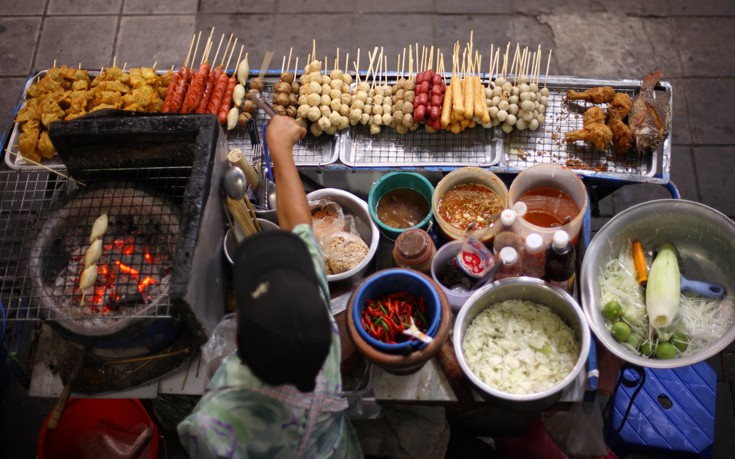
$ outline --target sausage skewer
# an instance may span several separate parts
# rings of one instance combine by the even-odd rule
[[[162,110],[163,113],[174,112],[173,108],[175,95],[179,89],[180,86],[185,86],[188,75],[188,71],[187,67],[196,35],[193,35],[188,53],[185,61],[177,73],[173,75],[168,87]]]
[[[227,124],[227,117],[230,110],[230,106],[232,101],[232,97],[234,89],[238,82],[237,80],[236,71],[233,71],[233,75],[229,78],[225,93],[220,106],[218,110],[218,119],[221,124]],[[238,57],[238,65],[242,56],[243,46],[241,45],[240,53]],[[229,65],[229,59],[228,61],[228,67]]]

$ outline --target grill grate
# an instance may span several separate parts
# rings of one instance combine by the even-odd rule
[[[167,168],[125,169],[85,171],[83,180],[87,187],[80,187],[73,182],[44,171],[26,171],[0,174],[0,277],[0,297],[8,312],[8,320],[60,319],[42,299],[48,290],[39,288],[38,283],[33,283],[33,273],[43,272],[47,283],[66,267],[70,259],[78,258],[87,246],[92,223],[104,210],[110,214],[110,225],[103,242],[107,250],[114,246],[115,237],[131,238],[156,243],[163,246],[151,251],[154,260],[158,254],[162,271],[170,271],[177,236],[178,208],[182,203],[186,185],[191,173],[191,167],[171,167]],[[169,317],[171,304],[165,294],[153,309],[136,307],[135,317]],[[47,255],[39,256],[38,235],[53,227],[53,249]],[[122,182],[130,184],[133,179],[136,189],[154,190],[155,200],[148,199],[128,188],[120,188]],[[142,261],[134,261],[130,267],[144,274],[150,271],[142,254]],[[67,198],[89,194],[94,189],[97,197],[77,204]],[[99,318],[91,309],[73,307],[74,316],[84,315]],[[55,222],[59,208],[66,209],[67,218]],[[129,316],[121,314],[106,314],[104,318],[112,320]],[[137,286],[117,285],[131,293],[137,288]],[[73,284],[78,281],[78,273],[70,273]],[[157,205],[166,202],[174,205],[169,207]],[[151,233],[157,233],[156,237],[151,239]],[[128,282],[135,282],[130,275]],[[72,302],[78,303],[75,295]]]

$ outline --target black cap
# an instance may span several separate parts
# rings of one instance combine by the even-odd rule
[[[258,378],[271,385],[293,384],[302,392],[314,391],[317,376],[329,352],[332,339],[332,330],[325,302],[311,256],[305,242],[294,233],[279,230],[258,233],[244,240],[238,247],[235,254],[234,273],[235,290],[238,306],[237,354]]]

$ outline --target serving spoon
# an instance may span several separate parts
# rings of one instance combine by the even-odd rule
[[[724,287],[718,284],[709,282],[692,280],[687,279],[682,275],[680,275],[680,292],[691,292],[703,296],[716,299],[720,299],[724,297],[726,292]]]

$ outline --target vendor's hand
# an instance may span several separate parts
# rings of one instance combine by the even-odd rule
[[[281,115],[277,115],[270,120],[266,132],[266,140],[268,145],[269,151],[273,152],[288,151],[292,151],[293,146],[306,134],[306,130],[295,122],[292,118]]]

